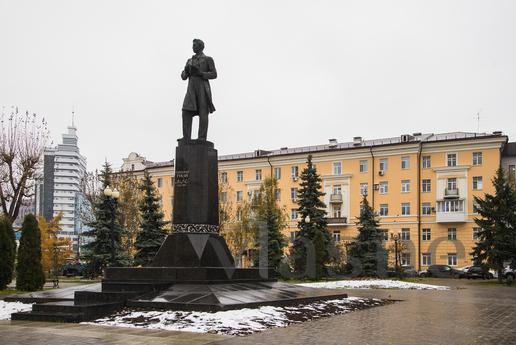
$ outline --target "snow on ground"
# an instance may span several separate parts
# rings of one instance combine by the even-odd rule
[[[390,302],[382,300],[350,297],[346,298],[298,305],[281,307],[265,306],[253,309],[248,308],[237,310],[224,311],[212,313],[208,312],[162,311],[137,311],[127,310],[103,319],[99,319],[88,324],[137,328],[171,330],[204,333],[214,333],[232,335],[245,335],[275,327],[285,327],[290,324],[302,322],[327,316],[347,313],[356,310],[382,305]]]
[[[429,290],[447,290],[451,289],[447,286],[434,285],[408,282],[393,280],[374,280],[346,280],[311,283],[303,283],[298,285],[309,287],[335,289],[406,289]]]
[[[0,320],[10,320],[11,316],[12,313],[19,312],[28,311],[32,310],[32,304],[28,304],[17,302],[9,302],[1,301],[0,299]]]

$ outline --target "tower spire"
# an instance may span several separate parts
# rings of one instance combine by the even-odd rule
[[[75,127],[75,122],[74,124],[75,118],[75,108],[73,105],[72,110],[72,127],[76,128]]]

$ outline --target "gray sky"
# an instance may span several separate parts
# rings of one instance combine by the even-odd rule
[[[75,106],[81,152],[87,156],[89,170],[99,167],[106,158],[118,167],[129,152],[135,151],[156,162],[172,159],[177,137],[181,137],[181,107],[187,84],[180,79],[180,72],[191,53],[191,39],[200,38],[206,42],[205,53],[214,58],[219,77],[211,83],[216,112],[211,115],[208,139],[215,142],[220,154],[325,143],[329,137],[348,142],[354,135],[370,139],[417,132],[477,131],[475,113],[481,112],[480,131],[502,130],[516,140],[516,1],[414,1],[240,1],[148,1],[0,0],[0,105],[9,107],[13,104],[45,116],[48,120],[54,142],[60,141],[60,135],[71,122],[71,109]]]

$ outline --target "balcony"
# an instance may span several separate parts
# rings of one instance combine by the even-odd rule
[[[347,223],[347,217],[327,217],[326,220],[329,226],[339,226],[346,225]]]
[[[466,218],[465,205],[464,200],[447,200],[443,201],[438,201],[437,204],[436,218],[436,222],[440,223],[444,223],[465,222],[467,217]]]
[[[339,194],[331,194],[330,197],[330,203],[339,204],[343,202],[343,198],[342,194],[338,193]]]
[[[445,188],[444,198],[450,199],[454,199],[459,198],[459,190],[456,188],[453,189]]]

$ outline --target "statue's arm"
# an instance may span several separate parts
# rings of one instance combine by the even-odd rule
[[[205,72],[201,72],[204,79],[216,79],[217,77],[217,72],[215,66],[214,61],[211,57],[207,57],[207,60],[209,71]]]
[[[188,62],[187,60],[187,64],[186,64],[184,69],[181,74],[182,81],[183,80],[184,80],[188,79],[189,75],[188,68]]]

